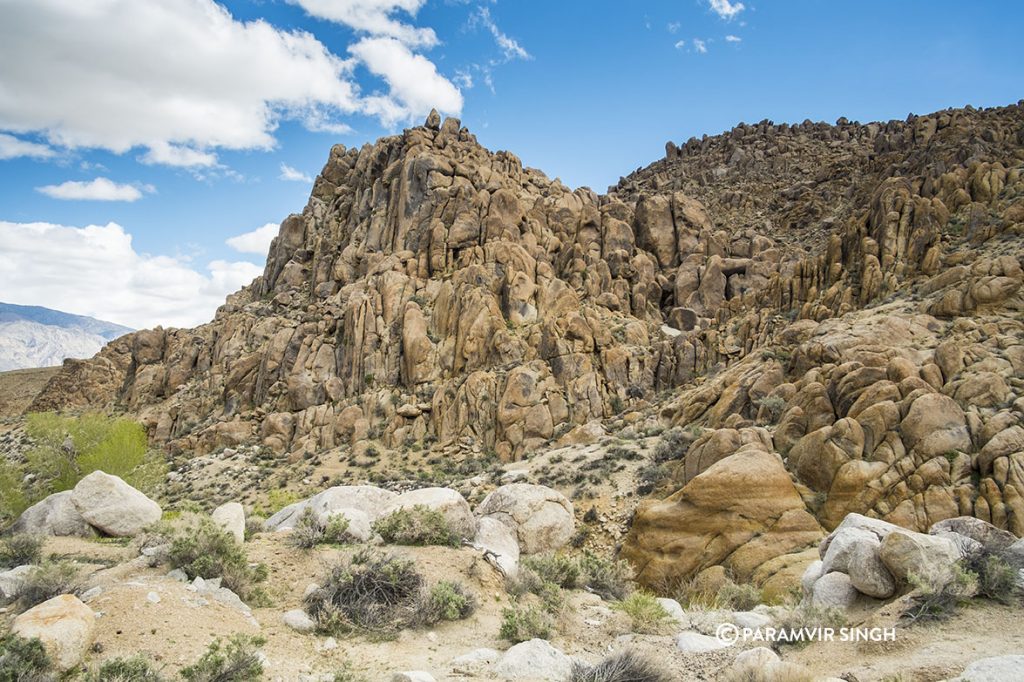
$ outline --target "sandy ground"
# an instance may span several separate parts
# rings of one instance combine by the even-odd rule
[[[498,637],[502,609],[509,604],[496,571],[471,548],[386,548],[412,558],[430,583],[443,579],[461,580],[476,596],[480,605],[475,614],[465,621],[442,624],[430,630],[407,630],[394,641],[379,641],[362,636],[341,637],[334,642],[321,635],[296,633],[281,622],[285,611],[301,607],[303,591],[332,563],[351,553],[354,548],[320,548],[307,552],[286,546],[281,535],[262,534],[247,543],[250,559],[267,563],[272,573],[267,585],[273,604],[248,613],[193,591],[167,576],[167,567],[150,568],[131,546],[118,542],[55,537],[47,542],[47,553],[81,563],[88,587],[99,586],[103,591],[88,601],[99,616],[95,650],[88,660],[94,664],[108,658],[145,653],[170,673],[196,660],[214,638],[242,632],[265,637],[266,679],[291,682],[334,671],[349,662],[370,680],[387,680],[395,670],[426,670],[438,680],[489,680],[489,675],[454,672],[449,661],[481,646],[504,650],[510,645]],[[901,682],[940,680],[957,675],[971,660],[993,655],[1024,652],[1024,634],[1019,627],[1019,609],[978,602],[945,623],[898,629],[897,642],[881,645],[822,643],[781,650],[783,659],[804,664],[821,677],[840,676],[859,682],[882,680],[901,673]],[[551,637],[552,645],[591,663],[615,651],[631,647],[656,659],[679,681],[718,680],[740,649],[736,646],[717,652],[685,655],[675,650],[671,630],[662,635],[629,635],[629,620],[595,595],[575,591],[560,628],[564,634]],[[864,621],[854,615],[851,626]]]

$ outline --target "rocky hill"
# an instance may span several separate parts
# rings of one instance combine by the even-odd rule
[[[129,328],[83,316],[70,314],[42,307],[0,303],[0,371],[55,366],[59,365],[67,358],[88,358],[93,356],[110,341],[134,330]]]
[[[624,178],[606,194],[565,187],[507,153],[485,150],[458,120],[431,116],[424,125],[355,150],[335,145],[303,211],[284,220],[260,279],[228,299],[212,322],[195,329],[148,329],[115,340],[89,361],[69,361],[36,399],[31,410],[111,408],[139,415],[155,441],[188,458],[253,444],[293,463],[336,453],[356,464],[379,453],[422,450],[448,461],[483,452],[506,462],[534,459],[552,446],[621,439],[665,431],[653,498],[615,512],[629,531],[622,549],[646,584],[688,578],[720,566],[769,590],[788,591],[817,551],[818,540],[852,511],[923,531],[944,518],[968,514],[1024,534],[1024,274],[1024,104],[1000,108],[948,110],[903,121],[741,125],[722,135],[667,145],[665,158]]]

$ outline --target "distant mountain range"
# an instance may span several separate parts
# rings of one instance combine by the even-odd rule
[[[133,330],[127,327],[85,316],[71,314],[42,307],[0,303],[0,371],[60,365],[66,358],[90,358],[108,342]]]

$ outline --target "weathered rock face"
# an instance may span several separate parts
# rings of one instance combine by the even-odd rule
[[[1024,105],[949,111],[884,123],[743,124],[726,134],[667,146],[667,157],[623,179],[605,195],[565,188],[506,152],[490,153],[456,120],[411,129],[359,149],[333,148],[304,211],[283,221],[261,277],[228,300],[211,323],[193,330],[150,330],[122,337],[89,361],[70,362],[39,396],[32,409],[117,406],[143,418],[154,441],[201,454],[238,443],[259,443],[290,457],[378,440],[386,447],[470,442],[510,460],[525,457],[581,425],[606,421],[626,408],[653,408],[668,425],[705,429],[672,473],[674,495],[643,507],[624,548],[646,576],[663,578],[684,545],[709,556],[678,561],[671,570],[686,576],[720,560],[758,581],[797,580],[816,536],[854,513],[876,517],[919,532],[953,516],[973,516],[1019,536],[1024,533],[1024,187]],[[696,481],[722,478],[716,488],[746,505],[720,507],[696,494]],[[770,505],[761,498],[762,478],[783,494]],[[757,472],[745,472],[755,451]]]
[[[502,523],[514,533],[523,555],[553,551],[565,546],[574,534],[575,522],[572,503],[560,493],[544,486],[519,483],[499,487],[482,501],[476,511],[481,520],[492,519]]]

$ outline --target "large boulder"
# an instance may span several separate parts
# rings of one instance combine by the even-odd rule
[[[815,582],[811,591],[810,600],[814,606],[845,609],[851,606],[856,600],[858,593],[849,576],[843,573],[833,572],[824,575]]]
[[[95,632],[95,615],[91,609],[73,595],[62,595],[44,602],[19,615],[13,622],[11,632],[25,638],[39,638],[59,670],[66,671],[75,667],[82,661],[92,644]]]
[[[948,682],[1012,682],[1020,679],[1022,669],[1024,669],[1024,655],[1016,654],[1010,654],[979,659],[972,662],[966,667],[961,675]]]
[[[927,393],[920,396],[912,403],[906,416],[900,424],[900,429],[906,449],[927,458],[953,451],[967,451],[972,447],[965,414],[954,399],[939,393]]]
[[[835,571],[846,573],[849,577],[852,585],[861,593],[878,598],[887,598],[893,595],[896,589],[895,580],[879,557],[880,541],[876,534],[866,529],[850,526],[833,536],[828,546],[822,561],[822,573],[826,574]]]
[[[88,523],[107,535],[118,537],[126,537],[135,536],[144,529],[160,520],[163,512],[158,504],[120,478],[100,471],[96,471],[81,479],[72,491],[71,500],[77,510]]]
[[[1017,541],[1017,537],[1008,531],[998,528],[990,523],[974,517],[962,516],[936,522],[929,530],[929,534],[943,536],[958,542],[957,536],[970,539],[982,546],[985,550],[996,553],[1003,552]]]
[[[236,502],[229,502],[218,507],[211,513],[211,518],[214,523],[228,533],[239,543],[244,542],[245,536],[245,515],[244,510],[241,504]]]
[[[371,523],[380,517],[386,508],[398,497],[396,493],[373,486],[360,485],[358,486],[336,486],[323,491],[310,498],[287,506],[266,520],[264,526],[266,530],[272,531],[293,529],[306,508],[311,508],[318,516],[329,515],[340,510],[354,509],[364,513]]]
[[[514,645],[506,651],[494,666],[493,671],[500,678],[506,680],[564,680],[572,670],[572,659],[543,639],[534,639]]]
[[[514,483],[499,487],[485,498],[478,507],[476,513],[481,519],[492,518],[504,524],[515,533],[522,554],[532,554],[556,550],[564,546],[572,537],[575,531],[575,519],[572,503],[559,492],[545,486],[521,483]]]
[[[476,536],[473,543],[488,555],[493,557],[494,562],[505,576],[511,578],[517,575],[519,567],[520,550],[517,537],[511,528],[495,518],[489,517],[480,518]]]
[[[948,538],[902,530],[890,533],[882,540],[878,556],[896,579],[905,581],[913,574],[935,586],[947,584],[953,578],[953,567],[962,556],[956,544]]]
[[[819,543],[823,533],[817,521],[807,512],[802,498],[778,455],[751,446],[716,462],[691,480],[680,490],[663,500],[645,501],[640,504],[621,554],[636,567],[638,581],[649,585],[671,580],[687,580],[708,567],[722,564],[740,580],[767,581],[786,565],[783,556],[794,555]],[[798,585],[802,566],[792,571],[792,587]]]
[[[422,506],[440,512],[444,517],[450,529],[465,539],[473,539],[477,533],[477,522],[468,503],[460,493],[450,488],[432,487],[405,492],[393,499],[389,505],[383,509],[381,516],[386,516],[402,509],[409,509],[416,506]]]
[[[863,530],[871,533],[881,541],[889,534],[895,531],[902,531],[907,529],[895,524],[855,513],[847,514],[839,525],[823,539],[819,546],[819,554],[823,559],[828,552],[831,544],[835,539],[851,529]]]
[[[88,537],[97,535],[96,531],[82,516],[72,502],[72,491],[62,491],[51,495],[33,505],[24,511],[10,530],[16,533],[28,533],[36,535],[69,536]]]

